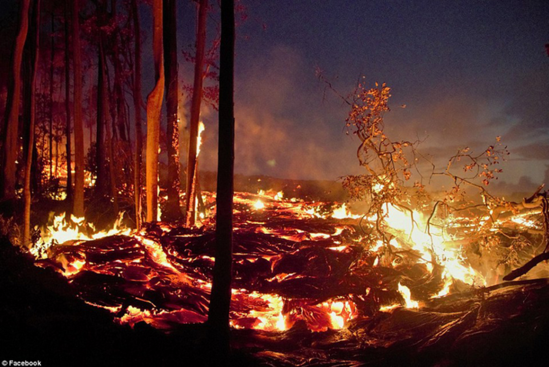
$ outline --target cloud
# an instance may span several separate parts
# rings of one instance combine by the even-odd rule
[[[524,145],[514,149],[513,152],[519,154],[523,159],[530,160],[540,160],[549,161],[549,144],[543,142],[541,143],[533,143]]]
[[[534,71],[525,75],[516,76],[513,80],[513,93],[510,93],[511,98],[507,104],[505,110],[506,114],[513,117],[516,121],[513,127],[506,134],[505,138],[512,139],[519,141],[532,140],[538,140],[543,137],[549,139],[549,109],[547,101],[549,100],[549,74],[546,69],[546,64],[545,67]]]
[[[534,193],[540,184],[532,181],[532,179],[528,176],[521,176],[517,183],[505,182],[499,182],[493,183],[487,188],[491,193],[502,196],[506,196],[507,200],[518,201],[525,197],[530,195]]]

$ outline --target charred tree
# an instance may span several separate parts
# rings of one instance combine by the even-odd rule
[[[19,116],[21,89],[21,67],[23,50],[27,36],[29,24],[29,16],[30,0],[23,0],[20,7],[19,28],[18,34],[15,41],[12,63],[12,72],[10,76],[10,83],[8,93],[8,100],[6,104],[6,114],[3,139],[2,171],[3,175],[1,182],[2,186],[2,198],[6,200],[10,200],[15,198],[16,169],[16,162],[18,150],[18,138]]]
[[[229,336],[229,312],[231,297],[233,225],[234,165],[234,103],[233,99],[234,83],[234,44],[235,32],[233,0],[223,0],[221,4],[221,23],[220,75],[219,82],[220,89],[219,102],[219,130],[218,157],[216,226],[215,263],[213,273],[213,281],[208,319],[211,339],[220,352],[217,358],[221,361],[227,361],[227,357],[230,351]]]
[[[191,104],[190,129],[188,158],[187,169],[187,176],[186,199],[185,216],[186,226],[190,227],[195,224],[196,212],[195,213],[197,186],[196,188],[198,148],[197,142],[198,138],[199,121],[202,96],[204,73],[204,60],[206,36],[206,20],[208,0],[200,0],[199,7],[198,23],[196,39],[196,51],[193,92]]]
[[[160,122],[160,118],[164,89],[164,76],[163,53],[162,35],[163,17],[162,0],[153,0],[153,52],[156,84],[147,99],[147,137],[146,160],[146,173],[147,221],[152,222],[157,220],[158,206],[158,165]]]
[[[165,77],[167,90],[166,97],[167,123],[167,145],[168,169],[167,192],[168,196],[165,214],[168,220],[176,220],[181,218],[181,210],[179,204],[179,188],[180,184],[179,175],[179,141],[178,118],[179,95],[178,76],[177,41],[176,0],[164,0],[164,53]]]
[[[79,7],[79,1],[72,1],[72,34],[73,56],[74,87],[73,91],[74,95],[73,101],[74,119],[75,161],[75,186],[74,191],[73,214],[77,217],[84,217],[84,140],[82,114],[82,68],[80,38]]]
[[[25,141],[24,160],[25,164],[24,173],[24,185],[23,189],[24,203],[23,226],[23,235],[21,245],[27,247],[32,244],[31,237],[31,219],[30,221],[32,196],[31,189],[31,175],[34,146],[35,124],[35,110],[36,72],[38,67],[39,51],[40,5],[40,0],[36,0],[33,5],[33,23],[32,27],[33,35],[32,41],[29,48],[30,54],[30,60],[28,60],[29,70],[25,94],[25,99],[27,103],[26,113],[27,117],[25,127]]]
[[[142,133],[141,116],[142,102],[141,95],[142,91],[141,82],[141,52],[140,21],[137,3],[137,0],[132,0],[131,6],[131,10],[133,18],[134,46],[135,59],[134,64],[133,87],[134,120],[135,130],[135,145],[134,168],[134,200],[136,224],[136,228],[140,230],[142,217],[141,190],[141,176],[142,154]]]
[[[67,0],[64,5],[65,19],[64,27],[65,47],[65,109],[66,123],[65,127],[66,147],[67,178],[67,186],[66,190],[67,198],[69,202],[72,200],[73,191],[72,184],[72,177],[71,134],[71,122],[70,99],[70,41],[69,36],[70,32],[69,23],[69,5]]]

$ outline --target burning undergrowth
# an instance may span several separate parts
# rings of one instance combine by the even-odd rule
[[[516,238],[534,242],[539,235],[529,233],[533,228],[540,230],[539,213],[530,214],[499,224],[500,234],[514,232],[514,236],[494,235],[498,246],[489,247],[475,240],[469,243],[474,226],[467,217],[455,218],[447,224],[445,230],[421,230],[422,213],[404,211],[392,206],[386,206],[383,222],[385,238],[367,229],[379,224],[376,218],[350,214],[346,208],[327,203],[282,199],[282,195],[257,195],[240,193],[235,196],[234,264],[233,297],[230,316],[232,328],[271,331],[285,331],[304,324],[308,330],[319,332],[341,329],[360,320],[376,317],[380,311],[393,312],[395,308],[419,308],[448,293],[470,292],[498,282],[506,270],[502,260],[514,256],[518,262],[531,256],[531,246],[517,247]],[[143,321],[159,329],[170,330],[181,324],[206,322],[214,259],[214,223],[211,215],[207,215],[198,228],[189,229],[175,224],[151,223],[138,232],[118,229],[99,234],[90,229],[87,235],[59,221],[51,229],[50,238],[38,244],[33,251],[40,259],[36,261],[39,266],[53,268],[65,276],[80,298],[91,305],[109,310],[118,323],[133,325]],[[211,195],[204,195],[206,207],[212,211],[215,202]],[[517,231],[517,220],[522,224]]]

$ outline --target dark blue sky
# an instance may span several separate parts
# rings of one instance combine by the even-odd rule
[[[240,173],[269,175],[286,178],[335,179],[345,174],[362,172],[356,161],[357,140],[345,134],[344,123],[349,109],[315,77],[315,68],[319,67],[340,93],[346,95],[353,90],[360,76],[364,75],[369,84],[386,82],[392,89],[391,112],[386,117],[387,131],[396,138],[422,139],[421,150],[442,166],[458,148],[468,146],[479,153],[499,136],[512,153],[505,165],[500,185],[508,190],[530,190],[542,182],[549,184],[549,59],[544,46],[549,42],[549,0],[452,1],[402,0],[371,1],[301,0],[240,0],[246,6],[247,22],[237,28],[235,103],[237,122],[236,170]],[[217,113],[204,106],[205,146],[201,154],[201,166],[206,169],[216,169]],[[180,1],[178,11],[179,43],[182,49],[194,43],[195,7],[191,1]],[[150,39],[150,9],[144,5],[141,10],[145,43],[144,86],[150,86],[153,78]],[[181,82],[192,83],[192,66],[181,59]],[[210,33],[214,33],[218,9],[210,17]],[[10,3],[0,2],[0,11]],[[182,108],[182,118],[189,112]]]
[[[361,75],[365,75],[369,83],[385,82],[392,88],[391,111],[386,117],[387,129],[397,137],[426,139],[420,147],[442,164],[460,147],[468,146],[480,152],[500,135],[512,153],[504,168],[503,180],[509,184],[535,185],[549,179],[545,173],[549,160],[549,59],[544,46],[549,42],[549,1],[377,1],[281,0],[273,1],[245,0],[249,19],[238,31],[236,63],[237,170],[244,173],[259,173],[281,177],[318,178],[334,179],[347,173],[359,171],[354,152],[359,143],[344,134],[344,121],[349,110],[315,78],[315,67],[320,67],[342,95],[350,93]],[[211,156],[201,161],[208,167]]]

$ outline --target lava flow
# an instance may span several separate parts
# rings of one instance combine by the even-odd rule
[[[385,238],[365,229],[364,223],[373,223],[378,219],[352,215],[346,207],[282,198],[283,193],[269,195],[262,192],[258,195],[241,193],[235,194],[234,271],[231,313],[231,327],[278,331],[286,330],[298,323],[313,331],[340,329],[356,317],[365,317],[397,307],[418,308],[423,301],[446,294],[452,289],[486,286],[485,278],[466,257],[464,249],[456,245],[460,236],[449,236],[448,231],[424,230],[421,213],[404,211],[388,205],[384,214]],[[73,223],[58,217],[33,250],[39,266],[51,267],[66,277],[81,298],[88,304],[109,310],[118,322],[132,325],[143,321],[161,329],[169,329],[180,323],[199,323],[207,320],[214,256],[214,224],[211,216],[206,216],[200,227],[191,229],[174,224],[150,223],[138,232],[117,228],[99,234],[80,220],[73,218]],[[207,207],[213,210],[213,197],[207,196],[204,201]]]

